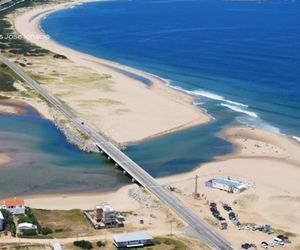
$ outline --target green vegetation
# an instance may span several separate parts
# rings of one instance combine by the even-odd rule
[[[74,246],[81,247],[79,248],[86,249],[92,249],[93,247],[92,243],[88,241],[82,240],[78,241],[75,241],[73,242]]]
[[[0,32],[2,39],[1,38],[0,48],[2,52],[20,55],[29,56],[43,56],[49,53],[49,51],[41,48],[28,42],[21,37],[17,36],[13,30],[9,21],[5,17],[9,14],[15,11],[16,9],[24,7],[31,7],[37,4],[51,2],[51,0],[24,0],[23,2],[16,0],[12,0],[1,6],[2,8],[12,6],[7,9],[0,12]],[[14,35],[14,38],[9,39],[5,37],[8,35]],[[17,3],[14,5],[12,4]]]
[[[26,229],[28,230],[24,230],[22,233],[22,237],[25,238],[31,238],[37,236],[37,230],[33,229]]]
[[[67,59],[67,57],[63,55],[57,54],[56,53],[53,57],[56,59]]]
[[[88,222],[81,211],[77,209],[69,210],[51,210],[37,209],[33,209],[33,213],[34,213],[42,228],[41,230],[41,234],[49,238],[55,238],[76,237],[79,235],[83,236],[94,235],[96,232]]]
[[[2,63],[0,66],[0,91],[5,91],[9,92],[11,91],[15,91],[17,90],[13,85],[16,80],[16,76],[14,74],[6,65]]]
[[[198,250],[211,249],[209,248],[203,244],[197,241],[194,241],[189,239],[185,239],[174,236],[170,236],[168,237],[155,237],[153,240],[154,246],[145,248],[145,249],[150,250],[158,249],[173,250],[183,250],[181,249],[190,250]]]
[[[35,80],[40,84],[52,83],[53,82],[57,80],[55,77],[52,77],[43,75],[39,75],[31,74],[31,77]]]
[[[105,247],[106,246],[106,242],[101,241],[97,241],[96,245],[99,247]]]
[[[47,227],[41,229],[41,234],[44,235],[48,235],[53,233],[52,229],[51,229]]]
[[[16,235],[16,226],[13,220],[13,216],[10,214],[8,210],[2,209],[0,210],[4,218],[5,228],[10,231],[13,236]]]
[[[16,243],[10,243],[12,244],[6,243],[8,244],[3,243],[1,244],[0,242],[0,249],[18,250],[52,250],[52,247],[39,244],[30,244],[22,243],[21,245]]]

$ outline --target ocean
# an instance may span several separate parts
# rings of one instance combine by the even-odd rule
[[[278,133],[283,133],[299,141],[300,135],[300,14],[300,3],[296,1],[272,1],[258,2],[254,1],[172,0],[134,0],[130,1],[112,1],[81,4],[51,14],[42,21],[41,28],[57,42],[77,50],[139,69],[166,79],[166,83],[173,87],[194,95],[197,99],[195,104],[205,109],[215,119],[208,124],[129,146],[125,152],[155,177],[165,176],[190,171],[200,164],[214,160],[218,156],[232,152],[233,146],[219,136],[224,128],[235,125],[244,125],[262,128]],[[7,185],[6,191],[1,190],[0,196],[19,194],[22,187],[22,194],[66,192],[97,192],[113,190],[130,181],[99,155],[83,153],[65,141],[65,137],[57,130],[51,122],[41,119],[31,110],[26,115],[17,116],[0,115],[0,129],[1,151],[19,160],[10,163],[10,168],[0,168],[2,186]],[[24,137],[24,142],[19,143],[19,136]]]
[[[283,133],[295,138],[300,137],[300,28],[300,1],[240,1],[194,0],[190,1],[170,0],[134,0],[132,1],[112,1],[83,4],[51,14],[41,24],[42,29],[56,41],[71,48],[149,72],[169,80],[170,85],[181,88],[199,97],[199,102],[214,101],[223,109],[239,114],[235,119],[240,123]]]

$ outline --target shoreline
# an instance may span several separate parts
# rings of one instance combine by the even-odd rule
[[[158,108],[159,104],[158,102],[156,107],[152,107],[149,111],[149,116],[153,113],[154,119],[161,119],[153,122],[155,126],[150,126],[142,131],[134,133],[138,129],[131,128],[132,132],[130,136],[129,133],[121,135],[116,134],[115,130],[120,127],[116,124],[117,118],[113,117],[112,120],[103,125],[98,123],[96,126],[100,126],[99,130],[103,131],[106,135],[121,145],[136,143],[197,126],[203,125],[211,120],[211,116],[205,110],[194,105],[195,96],[193,96],[168,86],[168,82],[158,76],[111,61],[80,52],[64,46],[53,40],[35,39],[31,37],[41,37],[45,35],[40,28],[40,24],[41,20],[51,13],[82,3],[96,1],[85,1],[80,0],[70,3],[66,3],[44,7],[38,6],[21,12],[21,14],[13,17],[13,23],[14,29],[30,42],[34,43],[38,46],[57,54],[66,56],[68,61],[70,61],[76,65],[86,67],[101,75],[110,76],[111,80],[118,84],[126,81],[138,95],[143,94],[146,96],[150,95],[146,91],[151,93],[154,97],[149,97],[149,102],[151,99],[153,105],[156,101],[162,103],[161,106],[169,106],[162,110]],[[130,112],[134,109],[138,109],[139,103],[145,100],[136,100],[136,103],[128,108],[120,109],[120,112]],[[132,74],[142,78],[148,79],[152,84],[147,86],[138,79],[127,75]],[[147,111],[138,110],[138,114],[129,114],[139,120],[137,116],[144,116]],[[57,92],[56,88],[49,87],[47,90]],[[120,99],[124,99],[126,93],[122,93],[123,97],[119,95]],[[164,98],[169,103],[164,103],[160,98]],[[124,103],[127,104],[128,100],[125,97]],[[122,91],[124,91],[124,86],[120,86]],[[176,109],[179,114],[180,116],[176,115]],[[145,125],[145,121],[140,121]],[[173,107],[173,112],[170,108]],[[177,108],[173,106],[176,104]]]
[[[217,165],[233,160],[240,160],[245,161],[250,160],[273,161],[279,163],[292,165],[300,169],[300,156],[294,155],[295,151],[300,150],[300,145],[293,140],[287,137],[279,135],[275,135],[267,131],[240,126],[238,127],[229,127],[222,132],[223,138],[234,145],[234,151],[227,155],[219,157],[214,160],[213,161],[198,165],[192,170],[187,172],[158,178],[156,179],[163,185],[167,185],[175,183],[179,180],[185,180],[190,179],[198,172],[210,165]],[[94,192],[72,193],[64,193],[38,194],[21,196],[22,198],[32,200],[46,200],[50,198],[57,199],[65,199],[77,197],[81,199],[83,197],[109,197],[114,195],[116,193],[121,192],[138,186],[135,184],[127,184],[114,191],[109,191],[98,193]],[[284,148],[276,147],[278,143],[280,144],[284,141]],[[240,174],[240,177],[247,178],[246,176]],[[247,149],[245,149],[245,143],[247,143]],[[262,145],[257,148],[258,143]],[[279,150],[282,152],[275,152]]]
[[[271,241],[273,236],[267,236],[258,232],[246,231],[240,231],[230,222],[227,230],[220,230],[214,225],[209,208],[209,202],[216,202],[222,213],[221,204],[225,203],[230,205],[239,216],[241,223],[253,223],[259,225],[269,224],[276,229],[293,234],[291,247],[300,243],[300,228],[299,224],[300,218],[300,206],[299,199],[300,187],[298,183],[300,176],[300,157],[292,157],[293,161],[288,160],[294,153],[295,148],[299,152],[300,146],[291,139],[278,135],[274,135],[262,130],[243,127],[231,127],[222,132],[228,140],[235,144],[235,152],[223,158],[197,166],[194,170],[181,174],[158,178],[158,182],[166,187],[172,187],[176,189],[174,195],[190,209],[236,246],[240,246],[244,242],[248,242],[250,237],[255,237],[254,243],[259,244],[267,238]],[[61,210],[84,209],[90,209],[100,202],[107,202],[120,211],[150,211],[155,214],[158,210],[145,207],[136,200],[129,196],[129,190],[138,188],[138,184],[128,184],[113,192],[97,193],[78,193],[23,196],[28,206],[38,209]],[[246,191],[240,193],[232,194],[215,189],[205,187],[205,181],[215,178],[229,178],[247,183],[249,187]],[[195,175],[198,175],[198,189],[201,195],[204,195],[205,199],[195,200],[193,196]],[[290,212],[286,214],[286,207],[290,208]],[[287,245],[287,249],[293,249]],[[83,197],[85,202],[82,202]]]

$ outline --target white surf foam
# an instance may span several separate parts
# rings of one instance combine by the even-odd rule
[[[300,142],[300,137],[295,136],[291,137],[298,142],[299,144]]]
[[[255,112],[249,111],[244,108],[239,107],[234,105],[232,105],[225,103],[221,103],[220,105],[224,107],[226,107],[234,111],[241,113],[243,113],[255,118],[258,118],[258,116]]]
[[[239,116],[241,117],[237,117],[236,119],[238,122],[247,126],[250,127],[258,128],[269,131],[270,132],[278,134],[282,134],[279,128],[272,125],[268,123],[262,119],[258,117],[244,116]]]
[[[248,105],[241,103],[229,100],[220,95],[207,91],[199,89],[198,90],[190,91],[188,92],[191,94],[198,96],[202,96],[207,98],[224,102],[234,105],[244,107],[248,107]]]

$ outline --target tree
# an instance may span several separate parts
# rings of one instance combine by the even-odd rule
[[[79,247],[83,249],[92,249],[93,247],[92,243],[88,241],[82,240],[78,241],[74,241],[73,244],[73,245]]]

